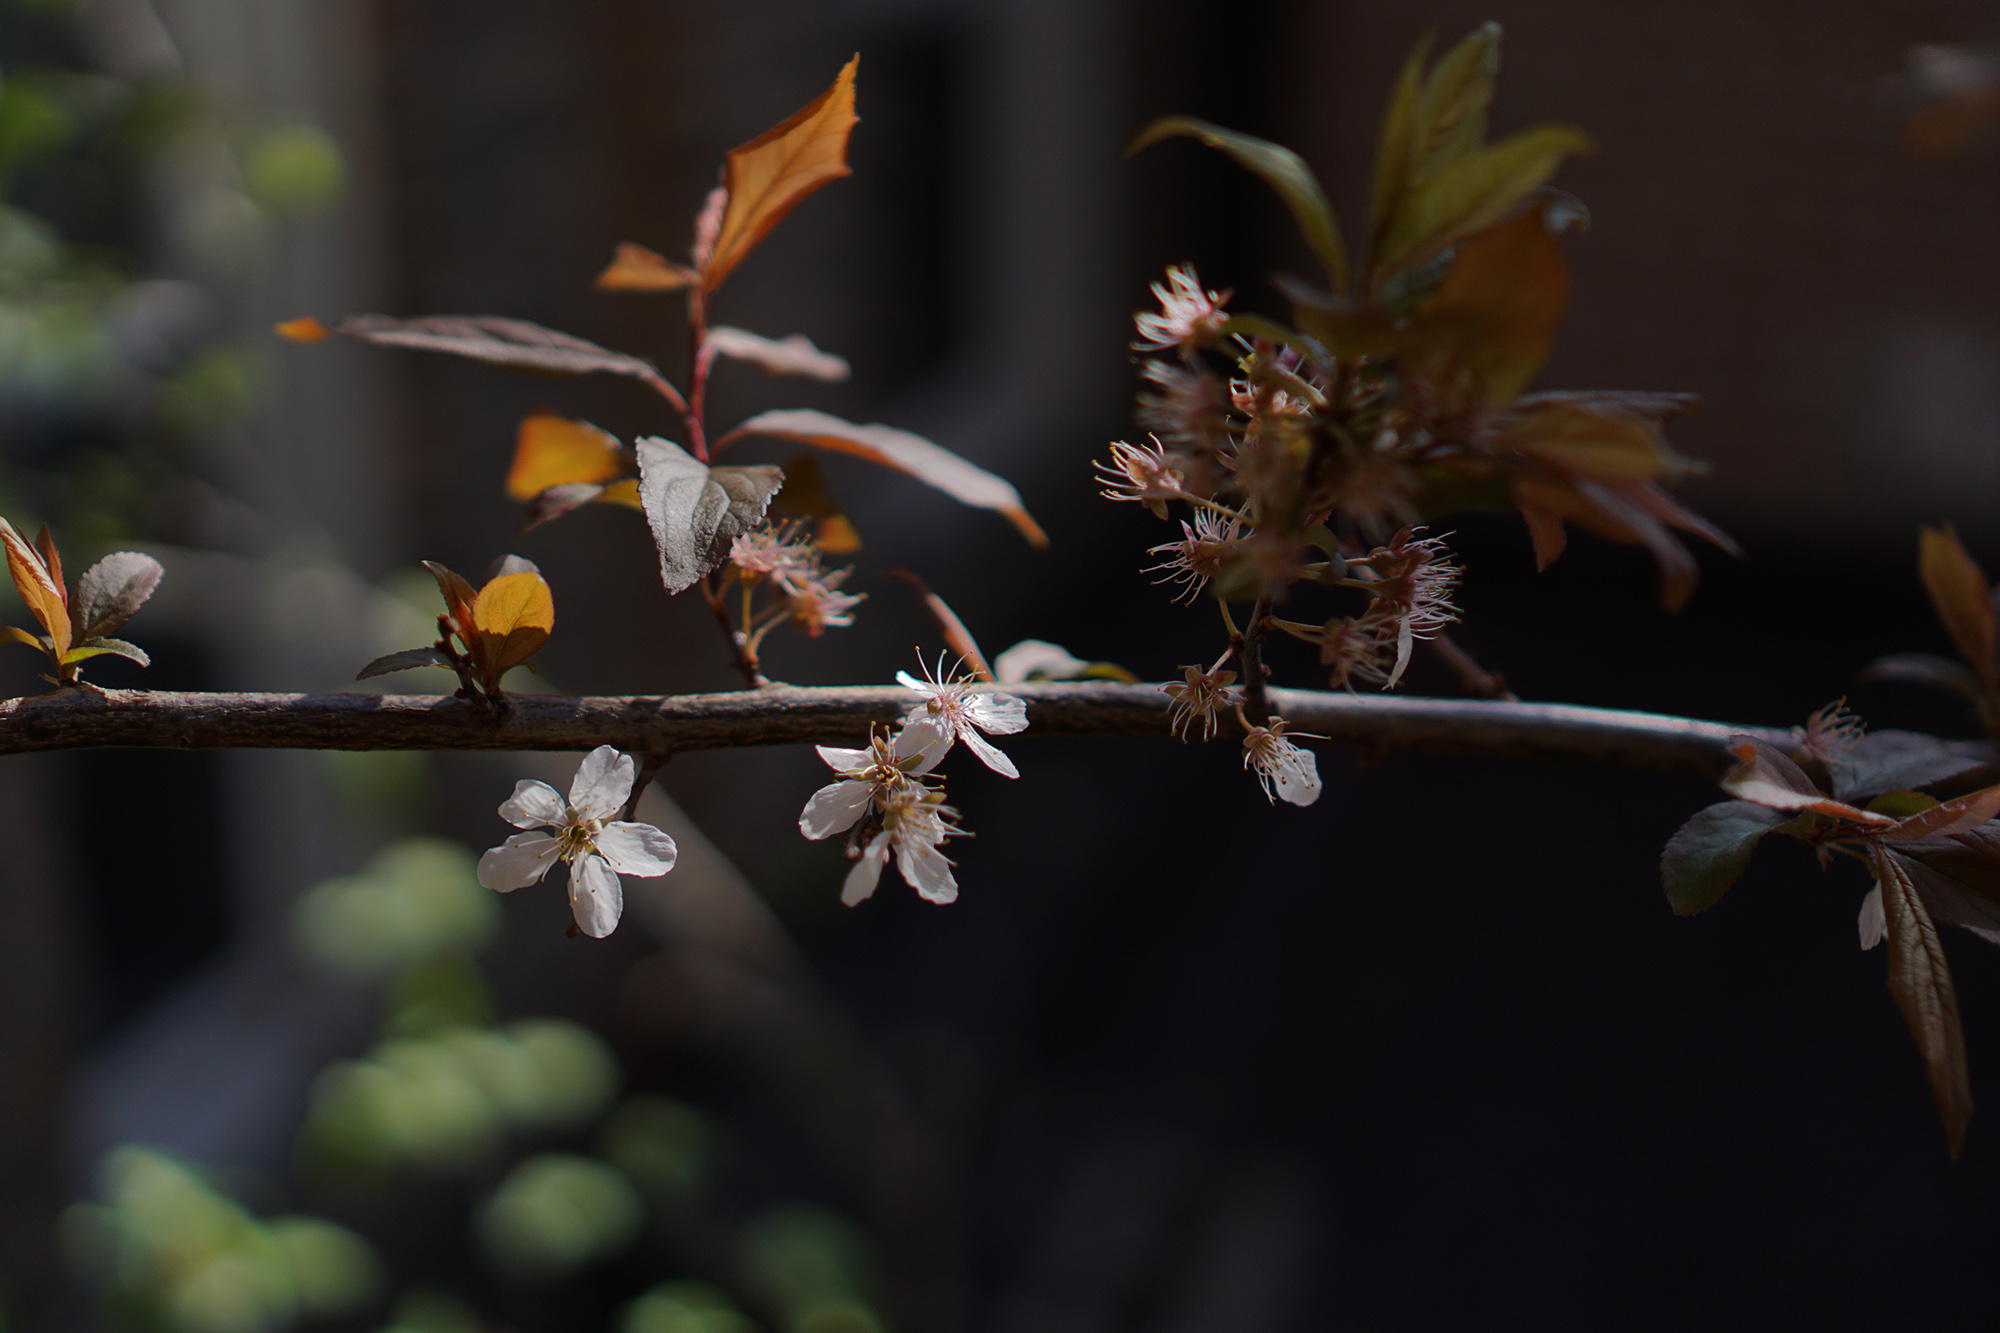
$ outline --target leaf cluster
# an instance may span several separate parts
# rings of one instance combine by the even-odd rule
[[[546,643],[555,628],[552,590],[533,563],[510,554],[498,562],[487,582],[476,591],[466,579],[439,563],[423,562],[437,581],[446,609],[437,618],[439,638],[432,646],[394,652],[371,661],[356,675],[358,680],[425,666],[450,668],[461,681],[456,695],[496,710],[502,698],[501,681],[508,670],[524,664]]]
[[[49,528],[45,524],[31,545],[4,519],[0,519],[0,543],[4,543],[9,574],[19,595],[44,631],[39,635],[11,626],[0,626],[0,637],[41,651],[49,658],[53,674],[41,677],[56,687],[86,687],[78,672],[85,661],[101,655],[117,655],[147,667],[151,658],[136,645],[112,636],[149,600],[164,572],[155,558],[138,552],[114,552],[93,565],[79,578],[73,598],[66,586],[61,558]]]

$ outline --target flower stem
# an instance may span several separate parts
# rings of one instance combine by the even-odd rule
[[[1247,629],[1242,636],[1238,654],[1243,671],[1244,709],[1246,715],[1254,725],[1268,726],[1271,713],[1266,687],[1267,670],[1261,662],[1261,648],[1268,632],[1268,620],[1272,602],[1271,594],[1267,592],[1259,596],[1254,605]]]

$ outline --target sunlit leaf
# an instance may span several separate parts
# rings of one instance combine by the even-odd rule
[[[67,666],[101,655],[116,655],[135,662],[142,667],[150,666],[150,657],[144,650],[124,640],[104,637],[95,637],[72,648],[61,656],[62,665]]]
[[[1545,362],[1568,305],[1570,280],[1560,243],[1547,224],[1543,207],[1531,205],[1499,224],[1468,238],[1458,247],[1439,291],[1421,307],[1402,339],[1406,360],[1439,382],[1451,382],[1459,375],[1469,375],[1492,407],[1514,401]],[[1570,410],[1595,416],[1590,410],[1573,404]]]
[[[72,623],[77,641],[91,640],[114,632],[126,623],[154,593],[165,571],[160,563],[151,556],[133,552],[118,552],[106,556],[81,575],[72,609]]]
[[[1990,694],[1996,687],[1995,620],[1988,583],[1981,569],[1966,550],[1949,523],[1941,528],[1920,529],[1920,575],[1934,607],[1962,657],[1978,676],[1984,691]]]
[[[462,576],[435,562],[423,561],[424,567],[432,573],[437,582],[451,618],[458,623],[470,634],[472,625],[471,608],[476,596],[476,590]]]
[[[1933,1095],[1945,1129],[1951,1156],[1958,1157],[1973,1108],[1955,988],[1941,943],[1904,864],[1893,854],[1877,851],[1871,862],[1881,892],[1888,946],[1888,983],[1925,1063]]]
[[[1793,760],[1761,741],[1741,735],[1730,738],[1729,751],[1740,763],[1721,779],[1721,787],[1733,796],[1774,810],[1790,812],[1809,811],[1880,829],[1892,828],[1896,821],[1829,798],[1819,790]]]
[[[518,502],[530,501],[551,487],[579,483],[603,483],[619,476],[625,469],[625,458],[618,439],[588,422],[563,418],[549,413],[536,413],[525,418],[518,429],[516,449],[506,484],[508,497]]]
[[[1293,215],[1306,242],[1325,267],[1337,293],[1345,291],[1349,283],[1349,264],[1338,222],[1320,184],[1304,161],[1294,151],[1254,136],[1226,129],[1192,117],[1170,116],[1154,121],[1126,148],[1129,155],[1170,137],[1191,137],[1223,153],[1260,178],[1277,193]]]
[[[852,173],[846,162],[847,141],[857,119],[854,106],[858,54],[842,69],[829,89],[783,122],[728,153],[725,168],[727,203],[711,254],[701,273],[704,290],[712,293],[777,223],[816,189]]]
[[[316,318],[304,317],[275,324],[274,331],[280,336],[291,341],[303,343],[317,342],[331,336],[332,331]]]
[[[486,641],[484,657],[494,677],[527,659],[547,641],[555,624],[552,593],[546,581],[536,572],[503,574],[481,588],[472,605],[472,626]]]
[[[783,465],[784,483],[770,509],[773,518],[810,519],[814,525],[814,537],[821,550],[833,555],[847,555],[859,550],[862,544],[858,534],[833,495],[817,456],[805,454],[789,460]]]
[[[711,468],[668,440],[649,438],[635,442],[640,466],[639,495],[658,551],[662,581],[670,595],[684,590],[723,562],[735,537],[757,526],[784,479],[781,470],[773,466]]]
[[[673,262],[646,248],[629,242],[617,245],[612,262],[596,278],[593,285],[601,291],[669,291],[694,286],[700,278],[691,268]]]
[[[72,630],[65,591],[52,580],[40,554],[4,519],[0,519],[0,542],[4,542],[10,576],[23,601],[54,643],[54,652],[58,657],[72,645]]]
[[[0,639],[19,643],[42,652],[48,652],[48,646],[40,639],[26,631],[14,626],[0,626]]]
[[[605,486],[594,502],[598,503],[619,505],[641,511],[643,507],[639,496],[637,479],[628,477]]]
[[[358,681],[390,673],[421,667],[442,667],[448,669],[452,668],[452,662],[444,653],[433,647],[426,647],[395,652],[376,658],[365,666],[355,677]]]
[[[710,329],[704,347],[708,352],[753,364],[773,375],[796,375],[826,382],[839,382],[849,377],[850,365],[844,358],[819,350],[806,335],[793,334],[781,339],[774,339],[729,326],[717,326]]]
[[[877,424],[859,425],[813,410],[777,410],[760,414],[737,427],[732,436],[759,435],[788,439],[827,449],[859,455],[908,474],[971,506],[995,510],[1009,519],[1034,546],[1047,546],[1047,537],[1022,506],[1019,494],[1011,484],[914,433]]]
[[[1536,126],[1453,162],[1405,196],[1383,236],[1373,279],[1378,283],[1435,255],[1465,238],[1502,220],[1552,177],[1564,157],[1590,150],[1590,139],[1577,129],[1560,125]]]
[[[1743,801],[1727,801],[1700,810],[1670,838],[1662,854],[1662,878],[1666,894],[1675,914],[1690,915],[1705,911],[1720,898],[1742,873],[1762,837],[1787,819],[1784,813]]]

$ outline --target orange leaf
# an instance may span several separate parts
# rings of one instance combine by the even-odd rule
[[[1936,805],[1903,819],[1884,835],[1897,842],[1944,836],[1965,831],[1988,822],[2000,813],[2000,785],[1994,785]]]
[[[1562,518],[1556,513],[1524,503],[1520,506],[1519,511],[1530,532],[1538,571],[1546,570],[1562,553],[1566,546],[1566,534]]]
[[[66,582],[61,561],[49,527],[44,523],[37,537],[35,545],[57,593],[61,598],[66,611],[69,602]]]
[[[604,483],[619,476],[626,468],[617,438],[587,422],[571,420],[540,412],[524,419],[518,429],[516,450],[506,485],[508,497],[518,502],[527,502],[552,486],[576,483]]]
[[[1996,627],[1987,579],[1948,523],[1940,529],[1922,528],[1920,538],[1920,575],[1936,611],[1963,658],[1978,675],[1987,694],[1993,694],[2000,674],[1995,661]]]
[[[1732,736],[1728,751],[1741,762],[1720,780],[1723,789],[1739,799],[1782,811],[1808,811],[1879,829],[1895,828],[1897,820],[1834,800],[1820,791],[1794,761],[1769,745],[1748,736]]]
[[[600,291],[665,291],[682,289],[698,282],[698,275],[684,265],[677,264],[646,248],[629,242],[617,245],[612,263],[598,275],[593,284]]]
[[[991,683],[996,677],[969,630],[944,600],[931,591],[920,577],[907,569],[895,568],[887,573],[911,585],[920,594],[927,612],[938,627],[949,648],[971,667],[977,679]]]
[[[858,533],[833,496],[817,457],[807,454],[789,460],[783,465],[784,484],[769,511],[774,518],[813,519],[815,540],[824,552],[834,555],[847,555],[859,550],[862,544]]]
[[[594,503],[617,504],[637,510],[643,509],[638,490],[638,482],[636,478],[628,478],[608,484],[595,499]]]
[[[787,120],[728,153],[725,174],[728,202],[712,254],[702,271],[703,291],[713,292],[775,225],[816,189],[852,173],[846,162],[847,141],[857,118],[854,112],[854,87],[859,55],[845,65],[830,88]]]
[[[468,581],[453,571],[436,562],[423,561],[424,567],[431,572],[438,583],[451,620],[460,629],[462,636],[469,639],[473,631],[471,608],[477,594]]]
[[[1561,246],[1542,204],[1536,204],[1460,243],[1439,292],[1422,307],[1403,339],[1409,355],[1417,362],[1437,362],[1436,377],[1449,380],[1452,370],[1470,374],[1489,405],[1497,407],[1513,400],[1528,384],[1547,357],[1568,305],[1570,279]]]
[[[4,541],[10,576],[23,600],[55,645],[55,652],[59,656],[70,648],[72,638],[65,593],[53,581],[41,557],[6,520],[0,518],[0,541]]]
[[[302,343],[310,343],[322,340],[330,336],[331,331],[315,318],[305,317],[280,323],[274,326],[275,332],[284,339]]]
[[[497,681],[499,675],[529,657],[549,639],[554,623],[553,599],[549,586],[537,573],[521,572],[497,577],[482,587],[472,605],[472,623],[482,640],[482,656],[491,680]]]

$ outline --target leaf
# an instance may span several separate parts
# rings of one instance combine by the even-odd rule
[[[52,580],[42,558],[5,519],[0,519],[0,542],[4,542],[10,576],[23,601],[51,639],[57,657],[68,650],[73,640],[65,593]]]
[[[1930,654],[1918,653],[1897,653],[1877,659],[1861,672],[1857,678],[1862,683],[1885,682],[1931,686],[1955,693],[1975,704],[1982,703],[1984,695],[1979,680],[1971,668],[1960,662]]]
[[[509,553],[497,558],[489,568],[486,577],[487,583],[506,574],[523,573],[541,574],[539,566],[527,559],[516,554]]]
[[[624,241],[616,247],[612,262],[595,278],[593,286],[600,291],[671,291],[693,286],[699,281],[699,275],[687,267],[670,261],[647,248]]]
[[[840,72],[828,90],[780,124],[728,153],[724,169],[728,201],[711,254],[701,271],[704,292],[713,292],[776,224],[808,196],[826,184],[851,174],[845,157],[849,136],[857,118],[854,111],[855,83],[859,57],[855,55]]]
[[[602,498],[606,487],[592,483],[570,483],[547,488],[528,502],[518,531],[524,534]]]
[[[816,410],[765,411],[731,431],[731,436],[758,435],[789,439],[831,450],[859,455],[914,477],[971,506],[995,510],[1009,519],[1035,547],[1047,546],[1047,537],[1023,508],[1014,486],[922,437],[880,424],[858,425]]]
[[[1888,985],[1922,1057],[1953,1159],[1958,1157],[1973,1108],[1955,988],[1941,943],[1905,866],[1895,855],[1877,850],[1871,861],[1882,896],[1888,947]]]
[[[466,579],[440,564],[424,560],[424,567],[431,572],[438,583],[450,617],[468,636],[472,631],[471,608],[477,593]]]
[[[1432,40],[1428,33],[1419,39],[1403,67],[1381,123],[1371,201],[1369,247],[1371,259],[1378,251],[1381,237],[1412,174],[1412,145],[1417,136],[1418,106],[1424,83],[1423,68]]]
[[[1170,137],[1191,137],[1228,156],[1261,179],[1277,193],[1293,215],[1306,242],[1325,267],[1337,294],[1349,286],[1349,264],[1338,222],[1317,179],[1297,153],[1274,143],[1187,116],[1168,116],[1152,122],[1126,149],[1127,156]]]
[[[40,652],[49,652],[48,645],[35,636],[14,626],[0,626],[0,639],[16,642],[30,647]]]
[[[639,494],[658,551],[663,584],[670,594],[680,593],[725,560],[733,538],[757,526],[785,478],[777,467],[711,468],[668,440],[647,437],[636,442],[640,467]]]
[[[1515,451],[1557,468],[1570,476],[1617,484],[1652,480],[1693,469],[1695,465],[1671,450],[1656,424],[1638,417],[1608,414],[1566,400],[1528,402],[1502,419],[1495,432],[1494,443],[1498,449]]]
[[[1809,811],[1880,829],[1892,827],[1896,821],[1825,797],[1794,761],[1767,744],[1752,737],[1739,735],[1730,738],[1729,752],[1741,762],[1721,779],[1721,786],[1734,797],[1779,811]]]
[[[731,326],[717,326],[710,329],[704,347],[707,352],[754,364],[768,373],[797,375],[825,382],[838,382],[849,378],[850,366],[844,358],[819,350],[806,335],[793,334],[781,339],[773,339]]]
[[[150,657],[144,650],[124,640],[104,637],[94,637],[63,654],[60,664],[67,666],[101,655],[117,655],[132,661],[143,667],[150,667]]]
[[[1894,827],[1883,832],[1884,837],[1897,841],[1910,841],[1933,837],[1944,837],[1963,832],[1984,824],[2000,814],[2000,785],[1995,785],[1930,807],[1900,820]]]
[[[1668,901],[1677,915],[1692,915],[1707,910],[1731,887],[1745,869],[1760,839],[1786,820],[1782,813],[1743,801],[1726,801],[1698,811],[1668,840],[1661,858],[1662,879]]]
[[[976,678],[991,684],[996,679],[993,671],[969,630],[944,600],[933,592],[919,576],[907,569],[896,568],[888,571],[890,575],[912,586],[919,594],[927,612],[939,629],[949,649],[971,667]]]
[[[433,646],[399,651],[379,657],[364,666],[354,679],[363,680],[395,672],[422,667],[441,667],[452,670],[452,660]]]
[[[59,553],[48,525],[44,524],[37,535],[35,547],[55,589],[67,607],[69,602],[68,587]]]
[[[330,336],[332,332],[318,318],[304,317],[276,324],[273,329],[278,335],[288,340],[301,343],[311,343],[320,341]]]
[[[1867,733],[1826,764],[1836,797],[1853,803],[1884,792],[1923,787],[1983,766],[1983,758],[1958,752],[1950,743],[1921,733],[1889,729]]]
[[[1422,86],[1410,144],[1410,183],[1421,186],[1446,166],[1480,151],[1486,140],[1486,113],[1493,96],[1499,66],[1500,24],[1489,21],[1478,26],[1440,59]]]
[[[342,321],[332,333],[372,344],[452,354],[508,368],[538,373],[565,376],[602,372],[638,378],[658,387],[666,383],[656,366],[641,358],[613,351],[579,338],[526,321],[493,316],[436,316],[402,319],[373,314],[352,316]]]
[[[846,555],[860,549],[862,544],[858,534],[833,495],[817,456],[806,454],[788,460],[783,466],[784,482],[769,511],[774,518],[810,519],[814,524],[814,539],[823,551],[835,555]]]
[[[1949,837],[1899,844],[1888,853],[1901,859],[1913,878],[1927,909],[1934,918],[1965,928],[1991,943],[2000,944],[2000,829],[1987,825]]]
[[[1920,532],[1919,566],[1922,580],[1938,616],[1963,658],[1976,674],[1985,693],[1993,694],[2000,677],[1996,675],[1995,646],[1995,620],[1987,579],[1948,524],[1940,528],[1923,528]]]
[[[588,422],[563,418],[549,413],[536,413],[525,418],[518,427],[516,449],[506,484],[508,497],[518,502],[529,502],[552,487],[577,483],[604,483],[625,472],[625,455],[617,438]]]
[[[1501,221],[1535,190],[1548,182],[1565,156],[1590,150],[1590,140],[1581,131],[1562,125],[1535,126],[1456,161],[1407,195],[1384,234],[1372,280],[1379,286],[1391,276],[1427,260],[1467,236]]]
[[[80,577],[71,617],[77,641],[100,638],[121,628],[150,598],[164,574],[163,566],[152,556],[134,552],[118,552],[105,556]]]
[[[555,620],[551,589],[538,573],[524,572],[502,574],[481,588],[472,605],[472,624],[483,641],[481,655],[490,680],[496,681],[500,675],[536,652],[550,638]]]
[[[1430,377],[1450,383],[1458,374],[1470,375],[1490,407],[1500,407],[1515,399],[1544,364],[1568,305],[1570,282],[1566,260],[1541,206],[1532,206],[1462,242],[1436,295],[1423,305],[1402,338],[1407,355],[1418,366],[1431,363]],[[1600,415],[1580,405],[1564,404],[1568,410],[1590,416]]]

